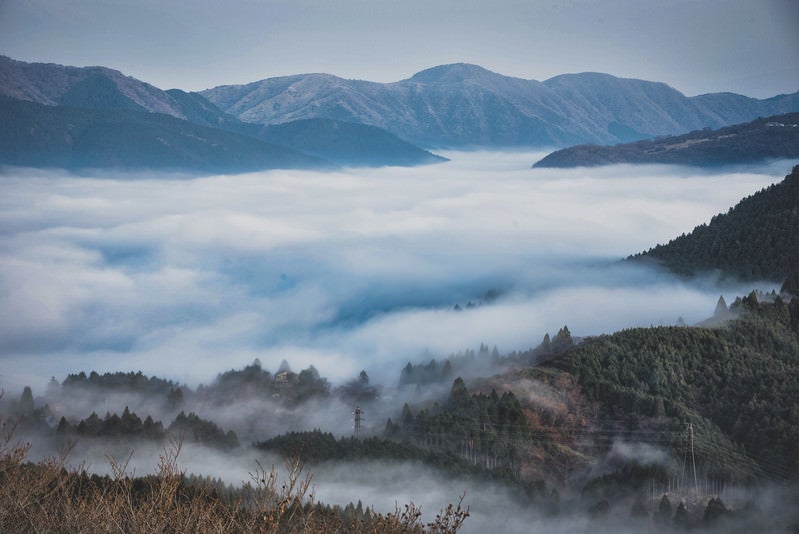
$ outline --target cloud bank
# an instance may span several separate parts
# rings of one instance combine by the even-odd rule
[[[442,356],[485,343],[507,352],[536,346],[543,335],[567,324],[575,336],[593,335],[626,327],[698,321],[711,314],[720,291],[731,297],[745,288],[683,283],[658,273],[617,263],[618,259],[688,231],[761,188],[780,180],[791,166],[780,164],[709,174],[687,168],[618,166],[571,170],[529,169],[540,153],[446,153],[452,162],[417,168],[352,169],[338,172],[278,171],[187,180],[165,175],[106,175],[89,177],[7,168],[0,177],[0,356],[3,387],[42,386],[51,375],[61,379],[69,372],[137,370],[192,384],[210,381],[216,373],[257,359],[274,371],[284,358],[297,370],[312,364],[334,382],[350,379],[364,368],[373,379],[396,380],[399,368],[425,351]]]

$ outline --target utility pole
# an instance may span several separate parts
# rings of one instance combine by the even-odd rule
[[[354,417],[354,430],[356,435],[360,434],[362,422],[362,416],[363,412],[358,405],[353,413]]]

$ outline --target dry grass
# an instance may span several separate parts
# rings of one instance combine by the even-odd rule
[[[182,443],[177,439],[164,448],[155,475],[135,478],[128,475],[127,462],[108,457],[114,477],[89,476],[81,467],[67,467],[68,448],[58,457],[35,463],[26,461],[29,444],[12,444],[10,431],[0,439],[0,533],[41,533],[64,532],[89,533],[222,533],[226,532],[259,533],[362,533],[455,533],[470,514],[461,504],[463,499],[441,511],[431,523],[423,523],[420,509],[411,503],[386,514],[376,513],[344,523],[341,515],[315,501],[311,486],[311,474],[304,474],[301,460],[294,459],[287,462],[287,476],[282,481],[273,465],[269,470],[259,464],[250,482],[238,491],[234,500],[221,498],[211,486],[187,484],[178,464]]]

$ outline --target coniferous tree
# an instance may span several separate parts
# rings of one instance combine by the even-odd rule
[[[710,524],[715,523],[730,513],[720,498],[711,498],[707,505],[704,512],[703,521]]]
[[[551,345],[551,341],[549,333],[546,333],[540,345],[540,348],[542,352],[547,353],[551,352],[552,348]]]
[[[571,348],[574,344],[571,334],[567,326],[564,325],[558,332],[555,337],[551,342],[552,350],[555,352],[561,352]]]
[[[656,515],[657,522],[666,523],[670,521],[672,517],[672,505],[666,494],[664,494],[661,499],[658,508]]]
[[[33,396],[31,388],[29,386],[25,386],[19,400],[18,409],[19,413],[23,416],[31,416],[35,409]]]

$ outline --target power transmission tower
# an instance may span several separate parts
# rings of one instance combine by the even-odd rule
[[[358,405],[353,413],[354,417],[354,429],[356,436],[360,433],[362,425],[362,421],[363,409],[362,411]]]
[[[688,457],[690,454],[691,467],[693,475],[695,495],[695,497],[698,501],[699,496],[698,483],[696,468],[694,446],[694,433],[692,423],[687,423],[686,434],[686,446],[684,456],[682,478],[684,482],[685,476],[685,471]]]

